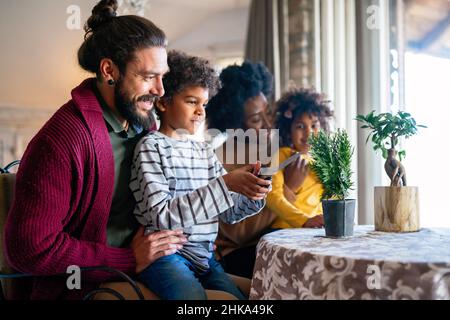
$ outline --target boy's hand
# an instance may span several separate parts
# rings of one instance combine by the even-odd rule
[[[260,163],[255,165],[248,165],[238,169],[234,170],[227,174],[223,176],[225,183],[230,191],[242,194],[252,200],[260,200],[264,199],[269,191],[269,187],[271,182],[257,177],[253,172],[259,172]]]
[[[136,273],[140,273],[160,257],[167,256],[176,253],[176,251],[182,248],[184,243],[188,241],[181,230],[175,230],[177,231],[167,230],[158,232],[145,236],[144,233],[144,228],[142,225],[138,230],[132,241],[131,245],[136,261]]]

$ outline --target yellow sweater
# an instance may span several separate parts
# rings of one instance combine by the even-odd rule
[[[272,187],[272,191],[268,194],[267,201],[267,207],[278,216],[271,227],[279,229],[290,228],[295,228],[302,227],[309,218],[322,214],[321,196],[323,192],[323,186],[311,169],[302,186],[297,190],[291,190],[296,194],[295,201],[292,203],[285,198],[284,191],[284,179],[283,170],[279,171],[273,176]],[[287,159],[292,154],[293,149],[286,147],[279,149],[279,161],[280,163]],[[309,161],[311,160],[306,154],[301,156]]]

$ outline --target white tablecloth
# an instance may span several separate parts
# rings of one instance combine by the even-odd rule
[[[256,261],[251,290],[250,299],[450,299],[450,229],[423,229],[419,232],[402,234],[375,232],[373,226],[355,226],[355,233],[353,237],[341,239],[324,238],[325,231],[321,229],[287,229],[265,235],[258,244]]]

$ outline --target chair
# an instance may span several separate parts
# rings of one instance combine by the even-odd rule
[[[8,264],[3,254],[3,231],[7,215],[12,202],[15,179],[15,174],[9,172],[10,168],[21,163],[16,161],[4,168],[0,168],[0,300],[27,300],[31,292],[31,276],[15,272]],[[114,282],[101,284],[100,288],[89,293],[84,299],[103,300],[158,300],[157,296],[141,284],[134,281],[125,274],[117,270],[106,267],[93,267],[89,268],[81,268],[81,273],[94,270],[101,270],[111,272],[121,278],[122,282]],[[230,294],[225,292],[212,290],[206,290],[208,300],[235,300],[236,298]],[[245,295],[249,296],[251,280],[250,279],[229,275],[232,279]],[[58,276],[67,276],[67,274],[63,274]]]

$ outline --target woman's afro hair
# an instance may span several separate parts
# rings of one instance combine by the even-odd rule
[[[228,129],[237,129],[242,128],[245,118],[244,106],[247,100],[257,96],[262,93],[267,97],[271,96],[273,88],[273,77],[265,65],[261,63],[252,63],[246,60],[241,66],[233,65],[226,68],[221,72],[220,78],[222,87],[214,98],[210,101],[206,110],[206,115],[209,129],[217,129],[224,133]]]

